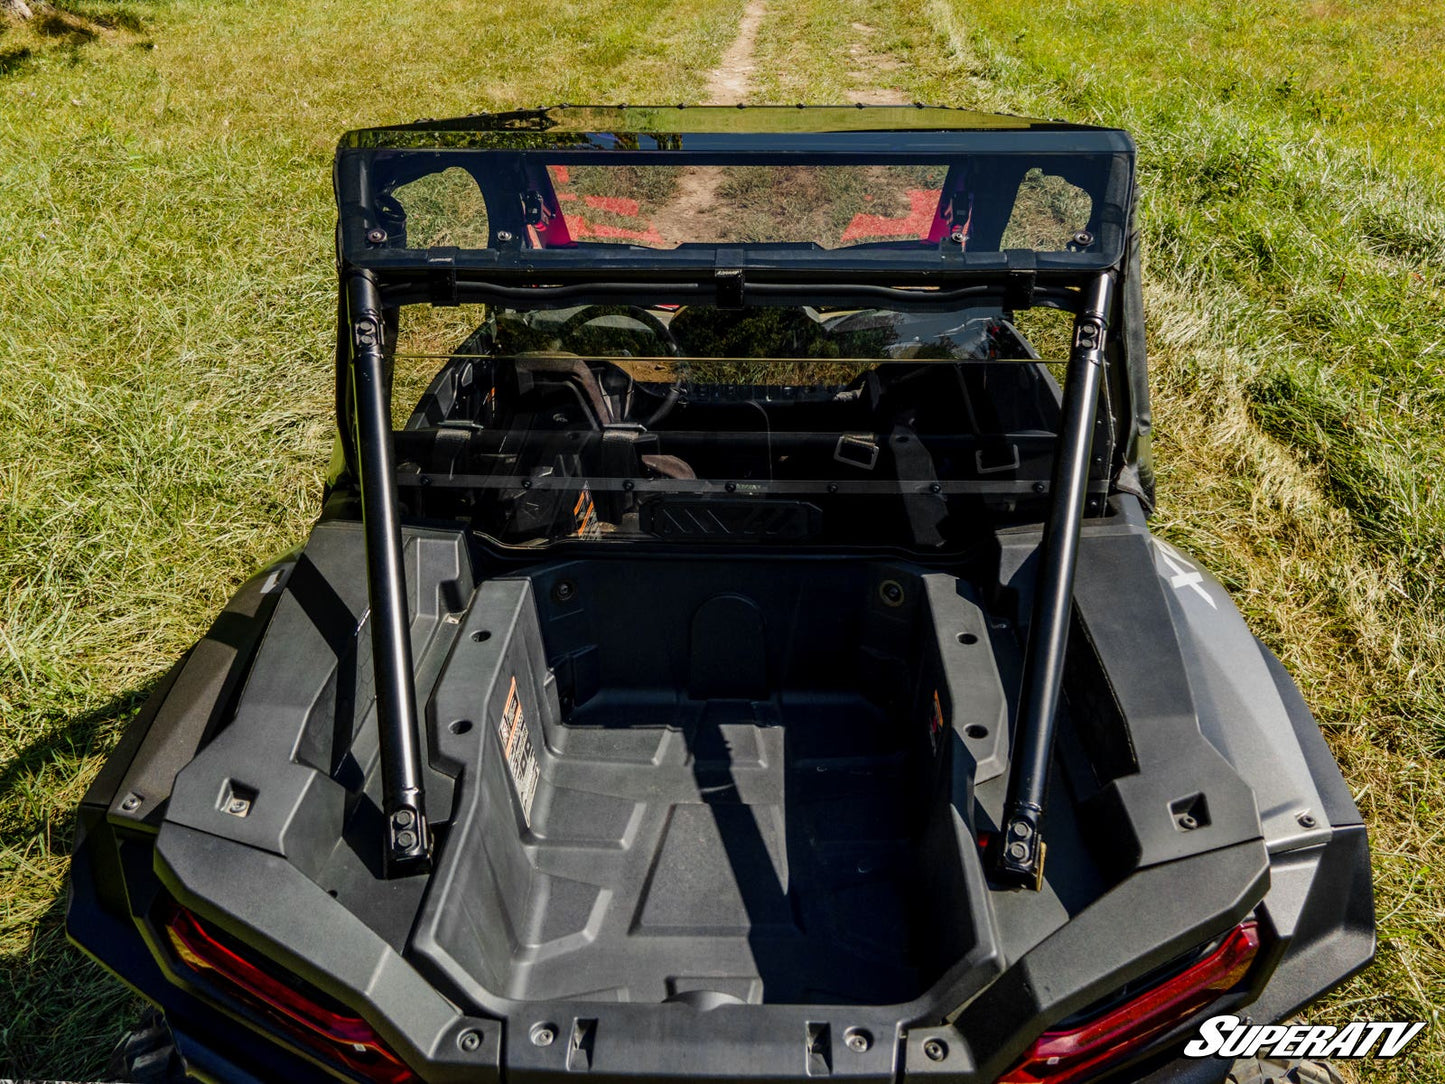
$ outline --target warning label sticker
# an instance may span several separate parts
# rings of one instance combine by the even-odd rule
[[[500,718],[498,730],[505,760],[520,802],[525,823],[530,827],[530,816],[539,776],[539,764],[526,725],[521,701],[518,692],[515,674],[511,679],[508,696]]]

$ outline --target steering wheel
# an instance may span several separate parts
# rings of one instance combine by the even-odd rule
[[[571,333],[591,322],[604,316],[625,315],[644,325],[662,342],[669,356],[678,356],[679,345],[668,327],[654,314],[642,306],[593,304],[584,307],[564,321],[557,329],[556,334],[559,340],[565,340]]]

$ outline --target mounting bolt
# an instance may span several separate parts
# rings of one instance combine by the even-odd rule
[[[852,1028],[845,1033],[845,1044],[851,1050],[857,1053],[863,1053],[871,1048],[872,1040],[870,1033],[864,1029]]]
[[[458,1046],[463,1052],[472,1053],[479,1049],[482,1044],[482,1036],[476,1029],[469,1029],[462,1032],[458,1039]]]
[[[1308,829],[1316,827],[1317,822],[1316,818],[1310,812],[1306,811],[1298,814],[1297,821],[1301,827]]]
[[[131,793],[126,796],[120,804],[120,809],[125,812],[132,812],[139,808],[142,803],[142,799],[138,795]]]
[[[247,799],[239,797],[233,797],[228,803],[226,812],[237,817],[245,817],[249,812],[251,803]]]
[[[379,227],[375,227],[367,231],[366,235],[366,239],[369,243],[378,245],[384,243],[388,237],[387,231]]]
[[[502,243],[510,243],[513,239],[513,235],[510,231],[502,230],[497,233],[497,240]]]
[[[726,492],[731,493],[735,492],[737,488],[737,482],[729,481],[726,482],[724,487]]]
[[[896,580],[884,580],[879,589],[880,596],[885,605],[892,607],[897,607],[903,604],[904,598],[904,592],[902,587]]]
[[[1028,848],[1023,842],[1016,842],[1009,845],[1007,849],[1008,856],[1017,861],[1022,861],[1028,857]]]
[[[929,492],[935,494],[942,493],[942,485],[938,482],[932,482],[929,487]]]
[[[414,815],[412,811],[408,809],[403,809],[396,812],[393,816],[393,822],[398,829],[405,829],[410,827],[414,821]]]
[[[564,579],[557,582],[554,586],[552,593],[553,601],[564,604],[574,598],[577,590],[574,581]]]
[[[1010,828],[1010,833],[1019,840],[1026,840],[1032,834],[1030,826],[1025,821],[1015,821]]]
[[[930,1039],[925,1041],[922,1048],[925,1056],[930,1060],[936,1062],[942,1061],[947,1057],[948,1049],[945,1043],[937,1039]]]
[[[1047,484],[1041,481],[1035,481],[1032,487],[1034,493],[1041,494],[1047,491]]]
[[[551,1045],[556,1037],[555,1027],[549,1024],[538,1024],[530,1031],[530,1038],[534,1045],[545,1047]]]
[[[1186,830],[1192,830],[1200,826],[1195,817],[1187,813],[1183,813],[1178,816],[1176,822],[1181,829]]]
[[[1082,248],[1086,248],[1092,245],[1094,240],[1092,233],[1086,230],[1082,230],[1075,233],[1072,239],[1074,244]]]
[[[396,837],[396,843],[399,848],[408,850],[416,844],[417,840],[415,835],[409,831],[400,831]]]

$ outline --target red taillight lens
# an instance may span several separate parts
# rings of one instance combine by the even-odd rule
[[[329,1008],[253,964],[218,939],[194,915],[177,907],[164,922],[163,928],[178,959],[189,968],[215,980],[244,1003],[266,1012],[289,1036],[327,1060],[360,1077],[385,1084],[405,1084],[416,1080],[415,1073],[390,1051],[369,1024],[357,1016]]]
[[[1245,977],[1260,947],[1257,925],[1250,920],[1231,931],[1219,946],[1178,974],[1088,1022],[1068,1030],[1044,1032],[1030,1048],[1022,1061],[1000,1079],[1000,1084],[1071,1084],[1093,1077],[1113,1063],[1146,1047],[1150,1041],[1236,987]]]

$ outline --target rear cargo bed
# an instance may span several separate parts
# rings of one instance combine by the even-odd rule
[[[1001,689],[985,642],[948,674],[933,610],[981,630],[982,616],[950,576],[931,604],[923,576],[834,567],[803,576],[764,569],[732,577],[734,590],[720,594],[694,566],[685,583],[655,583],[648,596],[669,601],[642,629],[629,621],[636,610],[607,603],[626,573],[595,562],[570,568],[569,586],[557,592],[553,576],[485,585],[467,623],[514,613],[506,636],[462,637],[436,695],[437,739],[463,763],[455,816],[413,944],[458,991],[507,999],[890,1004],[913,1000],[979,944],[972,885],[982,885],[967,820],[976,753],[991,751],[1002,713]],[[457,728],[447,718],[481,714],[491,725]],[[947,630],[955,648],[975,633]]]

